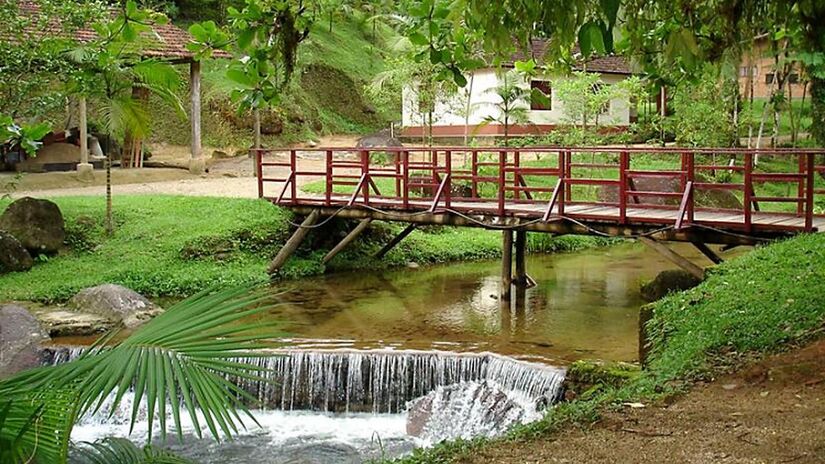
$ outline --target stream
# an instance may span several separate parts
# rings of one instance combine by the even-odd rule
[[[219,443],[210,438],[197,439],[191,424],[183,423],[184,443],[170,440],[172,450],[204,463],[357,463],[376,458],[399,456],[448,438],[498,435],[514,424],[537,419],[562,391],[563,367],[580,358],[632,362],[637,359],[638,335],[639,286],[674,265],[641,245],[628,243],[601,249],[565,254],[528,256],[528,271],[538,286],[514,294],[512,306],[502,306],[499,301],[499,261],[453,264],[413,269],[331,275],[288,283],[283,304],[265,316],[284,322],[288,336],[280,353],[260,360],[272,373],[271,382],[240,384],[259,398],[262,409],[253,412],[261,427],[252,426],[234,441]],[[128,436],[128,407],[125,403],[114,417],[87,417],[74,429],[73,440],[90,441],[107,436]],[[704,260],[690,245],[676,246],[677,250],[697,262]],[[145,441],[145,422],[139,424],[131,439]]]

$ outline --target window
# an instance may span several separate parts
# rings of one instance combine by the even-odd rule
[[[548,81],[531,81],[531,89],[533,92],[540,91],[547,98],[535,98],[531,96],[531,110],[542,111],[548,111],[552,110],[552,92],[551,83]]]
[[[799,75],[796,73],[791,73],[788,77],[788,82],[791,84],[798,84],[799,82]]]
[[[596,83],[591,89],[593,94],[599,94],[604,89],[606,89],[609,84],[600,83]],[[600,109],[602,114],[606,114],[610,112],[611,106],[611,102],[608,98],[602,105]]]
[[[749,66],[743,66],[741,67],[740,68],[740,77],[746,78],[750,77],[754,77],[758,75],[758,70],[757,66],[747,67]]]
[[[774,73],[767,73],[766,76],[765,83],[768,84],[772,84],[774,80]]]

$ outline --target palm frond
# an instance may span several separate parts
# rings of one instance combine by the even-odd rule
[[[229,376],[242,379],[258,379],[265,369],[246,363],[243,359],[263,356],[259,350],[273,346],[270,340],[281,336],[278,322],[248,322],[278,305],[269,292],[242,287],[223,291],[207,291],[176,304],[123,341],[108,347],[99,346],[72,362],[33,370],[0,382],[0,398],[14,399],[15,404],[46,405],[45,412],[54,415],[54,423],[49,430],[66,430],[52,438],[55,444],[50,451],[65,454],[72,426],[58,426],[59,419],[70,424],[79,416],[99,411],[107,398],[115,398],[110,403],[110,414],[117,410],[126,392],[135,392],[130,425],[135,426],[139,406],[145,402],[148,412],[148,440],[152,439],[155,422],[159,422],[160,435],[165,440],[168,428],[167,415],[171,415],[177,434],[182,438],[181,411],[186,410],[198,436],[202,436],[201,422],[216,439],[234,436],[244,424],[241,413],[254,420],[245,403],[255,401],[247,393],[225,379]],[[61,404],[42,392],[65,392],[68,398],[56,409],[51,404]],[[23,435],[32,442],[42,438],[38,430],[29,430]],[[64,462],[60,459],[43,459],[42,462]],[[9,436],[15,431],[10,429],[2,435]]]
[[[140,448],[129,440],[120,438],[107,438],[93,443],[83,443],[77,450],[77,456],[82,464],[193,464],[193,462],[165,450],[156,448],[150,445]]]

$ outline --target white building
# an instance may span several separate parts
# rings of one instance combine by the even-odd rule
[[[494,68],[483,68],[473,72],[470,101],[469,122],[465,118],[467,103],[466,90],[451,98],[436,101],[432,117],[432,132],[434,138],[461,138],[467,130],[471,136],[495,137],[504,135],[504,126],[495,122],[484,125],[485,118],[500,120],[500,111],[495,105],[499,98],[494,91],[500,84],[502,73],[513,67],[513,63],[507,63],[502,70]],[[563,104],[556,96],[553,83],[566,77],[554,76],[543,76],[532,81],[519,83],[525,87],[530,86],[541,89],[549,98],[549,106],[533,102],[528,113],[529,124],[511,125],[509,135],[545,134],[566,122]],[[629,64],[623,57],[608,56],[590,59],[585,66],[577,65],[574,69],[600,74],[600,81],[605,85],[615,84],[631,76]],[[402,102],[402,112],[403,136],[413,138],[421,137],[428,133],[424,115],[419,110],[418,94],[412,86],[403,89]],[[626,100],[614,99],[607,105],[603,114],[598,117],[601,126],[620,130],[635,121],[635,111]],[[544,55],[545,41],[533,40],[533,56],[537,59]]]

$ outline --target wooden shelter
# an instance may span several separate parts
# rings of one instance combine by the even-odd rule
[[[194,173],[203,173],[205,169],[205,161],[202,150],[201,113],[201,63],[195,59],[195,54],[187,49],[187,45],[193,39],[188,32],[171,23],[154,25],[143,50],[143,57],[163,60],[173,64],[189,64],[190,102],[191,143],[189,170]],[[87,114],[85,98],[81,97],[78,102],[81,159],[77,169],[80,177],[88,177],[92,175],[92,166],[89,162],[89,152],[87,144]],[[32,30],[23,32],[30,36],[66,35],[65,30],[60,26],[58,17],[44,30],[33,23],[29,26]],[[79,43],[90,42],[98,37],[96,32],[90,27],[86,26],[71,32],[71,38]],[[24,0],[18,2],[21,15],[35,17],[41,15],[40,6],[36,1]],[[216,58],[229,58],[232,56],[225,52],[219,51],[212,55]]]

